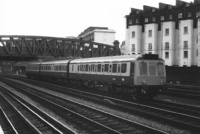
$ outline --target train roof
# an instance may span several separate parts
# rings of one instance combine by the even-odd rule
[[[44,65],[45,64],[65,64],[66,62],[66,64],[71,60],[59,60],[57,61],[48,61],[40,63]]]
[[[114,56],[102,57],[90,58],[76,59],[73,60],[69,63],[82,63],[97,62],[113,62],[117,61],[115,62],[124,61],[135,61],[138,57],[142,57],[142,55],[122,55],[120,56]]]
[[[150,59],[148,60],[155,59],[153,60],[158,59],[159,59],[157,55],[149,54],[142,55],[138,54],[140,55],[129,55],[113,56],[102,57],[88,58],[74,59],[62,60],[52,61],[40,62],[30,63],[33,64],[39,64],[41,63],[42,65],[57,64],[66,64],[71,60],[70,64],[71,63],[91,63],[108,62],[120,62],[140,60],[145,59]]]

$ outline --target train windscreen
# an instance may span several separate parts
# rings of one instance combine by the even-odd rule
[[[154,62],[145,62],[143,61],[139,63],[139,68],[141,77],[142,76],[148,75],[150,76],[154,76],[158,75],[159,76],[163,76],[164,74],[164,63],[158,62],[160,63]]]
[[[164,64],[160,62],[158,64],[157,62],[158,75],[164,75]]]
[[[141,62],[139,63],[140,71],[140,75],[147,75],[147,62]]]
[[[156,63],[154,62],[149,62],[149,75],[156,75]]]

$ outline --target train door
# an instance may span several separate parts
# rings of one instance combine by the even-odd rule
[[[121,63],[118,63],[117,66],[117,72],[118,76],[121,76]]]
[[[112,63],[110,63],[109,66],[109,70],[108,75],[112,75]]]
[[[135,63],[133,62],[131,62],[130,71],[130,76],[133,80],[134,83],[135,68]]]

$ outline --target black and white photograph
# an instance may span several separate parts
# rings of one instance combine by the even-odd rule
[[[200,0],[105,0],[7,0],[0,0],[0,134],[200,134]]]

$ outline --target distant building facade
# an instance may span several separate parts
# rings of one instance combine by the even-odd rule
[[[111,45],[113,46],[113,42],[115,41],[115,31],[111,29],[109,29],[106,27],[90,27],[86,29],[80,34],[79,34],[78,38],[86,41],[89,41],[101,43]]]
[[[159,57],[163,58],[168,66],[172,66],[176,65],[177,66],[200,66],[200,0],[196,0],[192,3],[189,3],[178,0],[176,0],[176,4],[175,6],[162,3],[159,3],[159,8],[151,7],[147,6],[143,6],[143,10],[136,9],[132,8],[130,14],[126,16],[126,41],[125,39],[126,44],[125,46],[126,54],[139,54],[137,53],[145,54],[143,53],[159,54]]]

